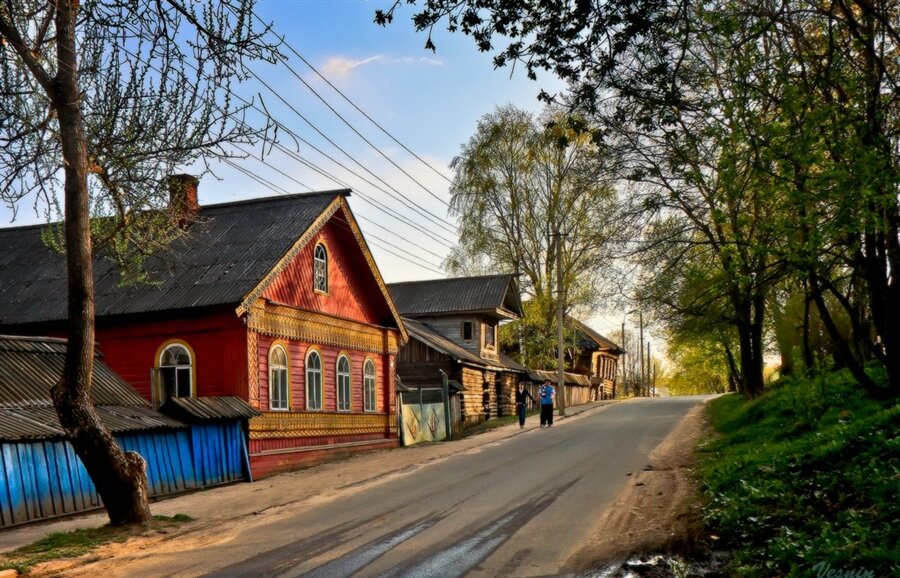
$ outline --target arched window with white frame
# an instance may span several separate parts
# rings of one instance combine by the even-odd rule
[[[342,411],[349,412],[351,409],[351,373],[350,362],[347,356],[342,354],[338,358],[336,370],[336,383],[337,389],[336,393],[337,407],[337,411]]]
[[[376,411],[376,371],[375,364],[371,359],[367,359],[364,365],[363,379],[364,411],[368,412],[372,412]]]
[[[321,354],[314,349],[310,349],[306,359],[306,409],[312,411],[321,411],[323,407],[323,375]]]
[[[290,410],[289,366],[287,353],[283,345],[277,344],[271,348],[269,356],[269,391],[270,393],[269,404],[271,410],[280,411]]]
[[[328,255],[324,245],[320,243],[315,246],[314,253],[314,289],[319,292],[328,293]]]
[[[156,367],[157,379],[156,405],[160,406],[168,399],[172,397],[193,397],[194,393],[193,374],[194,361],[191,351],[184,343],[174,342],[163,347],[160,352]]]

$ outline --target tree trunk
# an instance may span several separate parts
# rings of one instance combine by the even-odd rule
[[[133,452],[124,453],[97,416],[91,398],[91,388],[95,342],[93,282],[87,178],[87,161],[77,73],[76,40],[75,26],[78,8],[77,0],[63,0],[56,5],[57,55],[57,75],[53,82],[52,98],[58,117],[64,163],[65,185],[65,228],[68,283],[68,343],[63,376],[51,391],[59,420],[75,451],[83,463],[105,505],[112,524],[144,523],[150,520],[145,463],[141,456]]]
[[[809,286],[821,319],[833,342],[837,355],[846,366],[854,377],[867,392],[875,398],[882,399],[887,396],[887,391],[877,385],[866,372],[863,364],[853,356],[851,348],[841,334],[828,309],[822,294],[816,272],[812,271],[809,275]]]

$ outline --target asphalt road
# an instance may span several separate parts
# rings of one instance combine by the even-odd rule
[[[594,523],[627,482],[627,475],[645,468],[649,454],[701,398],[652,398],[617,404],[562,421],[550,429],[533,429],[502,441],[484,446],[379,483],[348,489],[338,497],[241,533],[238,543],[250,557],[219,569],[208,576],[342,577],[347,576],[438,576],[445,578],[460,576],[553,576],[567,573],[566,562],[584,544]],[[201,564],[211,569],[217,566],[215,559]]]

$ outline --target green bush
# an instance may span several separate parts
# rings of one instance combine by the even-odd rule
[[[701,449],[702,490],[707,500],[705,517],[709,531],[718,538],[717,543],[734,554],[734,572],[743,576],[794,576],[817,575],[822,568],[875,576],[900,575],[900,408],[895,401],[886,403],[872,400],[845,373],[835,373],[808,380],[783,380],[762,398],[748,402],[735,395],[722,397],[707,405],[711,424],[720,435]]]

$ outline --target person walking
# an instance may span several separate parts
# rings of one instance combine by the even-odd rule
[[[526,398],[531,399],[532,403],[536,403],[535,399],[525,388],[525,383],[521,381],[518,384],[518,388],[515,394],[515,401],[520,427],[520,429],[524,428],[526,412]]]
[[[541,429],[545,426],[552,427],[553,423],[553,412],[555,395],[556,395],[555,389],[549,380],[546,380],[544,384],[540,388],[539,392],[541,407],[540,420],[541,418]]]

